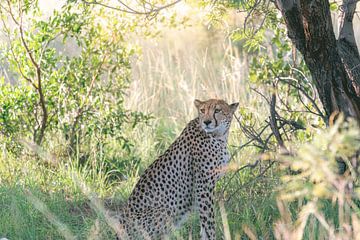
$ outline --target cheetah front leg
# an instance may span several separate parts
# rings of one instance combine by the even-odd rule
[[[200,218],[201,230],[200,234],[201,236],[201,240],[216,240],[215,229],[214,204],[213,187],[205,186],[200,186],[196,191],[196,197],[197,207],[199,212]]]

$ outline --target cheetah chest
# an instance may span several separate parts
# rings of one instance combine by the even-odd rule
[[[195,160],[197,169],[201,171],[203,174],[210,175],[218,175],[218,177],[222,177],[223,168],[226,166],[230,159],[229,153],[227,149],[226,141],[219,139],[209,137],[209,138],[202,139],[198,142],[195,150],[194,155]]]

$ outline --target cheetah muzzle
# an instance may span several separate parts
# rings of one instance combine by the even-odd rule
[[[216,182],[221,176],[221,171],[216,170],[222,167],[229,161],[229,154],[227,148],[227,140],[232,117],[239,103],[229,104],[222,100],[211,99],[206,101],[195,100],[195,105],[198,111],[198,117],[188,123],[180,135],[171,146],[148,167],[138,181],[127,202],[118,215],[120,230],[117,234],[119,239],[158,239],[168,234],[175,227],[180,225],[187,215],[193,211],[197,211],[200,215],[201,233],[201,239],[215,239],[214,200],[213,192]]]

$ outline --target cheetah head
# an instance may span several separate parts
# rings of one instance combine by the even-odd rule
[[[198,110],[199,116],[199,120],[201,128],[207,133],[212,134],[218,136],[222,136],[227,133],[234,113],[238,107],[239,103],[228,104],[222,100],[212,99],[205,101],[201,101],[196,99],[194,102],[195,105]]]

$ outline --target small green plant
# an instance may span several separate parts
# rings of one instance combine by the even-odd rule
[[[1,6],[2,28],[8,41],[2,45],[1,50],[2,62],[8,64],[8,73],[10,77],[16,79],[14,85],[2,78],[0,86],[0,133],[9,140],[6,146],[8,150],[14,150],[14,144],[20,140],[29,138],[39,146],[48,144],[55,134],[57,140],[62,139],[65,150],[64,154],[80,154],[84,159],[90,152],[89,147],[95,146],[100,153],[110,141],[117,141],[124,151],[130,151],[132,144],[126,137],[124,133],[126,128],[133,127],[149,117],[140,112],[128,111],[124,105],[124,94],[129,82],[130,72],[130,59],[137,51],[136,47],[126,42],[123,33],[132,29],[136,24],[113,16],[108,12],[94,8],[90,5],[69,2],[62,7],[60,11],[56,10],[48,17],[42,17],[37,1],[32,2],[14,1],[5,1]],[[103,21],[112,17],[112,21]],[[99,22],[99,15],[104,20]]]
[[[357,123],[353,119],[345,122],[340,118],[333,126],[315,136],[313,141],[305,144],[299,148],[294,156],[283,157],[283,166],[292,170],[292,174],[283,176],[282,178],[283,186],[280,190],[278,204],[281,217],[276,223],[275,228],[275,234],[278,239],[302,239],[306,238],[331,239],[358,239],[360,226],[359,204],[358,171],[358,166],[356,165],[359,161],[358,152],[360,148],[360,132]],[[345,161],[348,170],[343,174],[339,174],[339,161]],[[292,206],[292,210],[288,211],[290,206]]]

